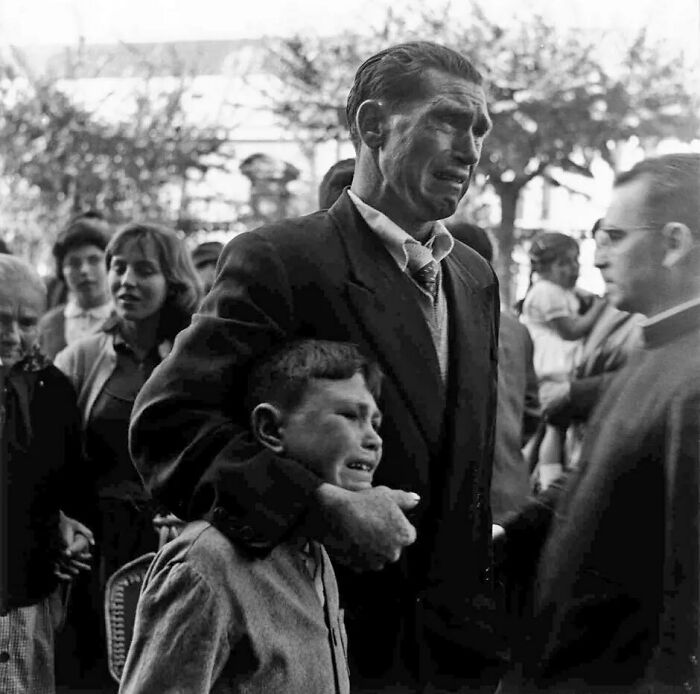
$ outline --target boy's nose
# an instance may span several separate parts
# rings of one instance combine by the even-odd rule
[[[381,448],[383,443],[382,438],[372,425],[369,425],[365,434],[363,441],[363,446],[368,449],[375,451]]]

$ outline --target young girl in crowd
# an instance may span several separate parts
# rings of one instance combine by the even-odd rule
[[[596,297],[586,312],[581,316],[581,300],[574,290],[579,272],[579,247],[574,239],[562,233],[546,232],[537,236],[532,243],[530,250],[531,269],[535,279],[527,293],[522,306],[521,320],[529,329],[534,345],[534,366],[541,394],[554,384],[570,380],[583,339],[594,325],[605,305],[605,301]],[[565,460],[564,443],[565,431],[548,423],[539,450],[539,484],[542,489],[561,474]]]
[[[158,539],[153,526],[157,510],[145,489],[131,461],[128,450],[128,425],[135,397],[155,367],[170,350],[176,334],[187,325],[201,298],[200,284],[185,243],[171,230],[145,224],[130,224],[114,234],[105,251],[109,287],[115,313],[97,333],[71,345],[57,355],[55,363],[71,380],[76,390],[82,417],[84,448],[92,472],[96,495],[95,533],[98,543],[97,581],[92,588],[94,605],[101,605],[105,584],[110,575],[127,562],[143,554],[157,549]],[[99,662],[104,654],[95,652],[92,657]]]

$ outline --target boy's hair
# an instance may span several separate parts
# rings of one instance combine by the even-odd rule
[[[284,410],[290,410],[299,405],[310,382],[317,379],[342,380],[351,378],[357,373],[362,373],[368,389],[375,399],[379,397],[383,375],[377,363],[365,357],[354,344],[342,342],[309,339],[289,343],[259,360],[250,371],[248,382],[246,409],[250,413],[259,403],[268,402]]]
[[[56,265],[56,276],[63,281],[63,262],[67,254],[74,249],[84,246],[95,246],[104,252],[111,235],[111,227],[99,212],[89,211],[72,219],[67,226],[59,235],[52,250]]]

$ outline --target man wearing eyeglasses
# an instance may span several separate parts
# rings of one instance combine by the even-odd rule
[[[682,154],[645,160],[617,179],[609,209],[596,235],[600,251],[606,255],[601,269],[610,301],[620,309],[644,314],[644,348],[630,358],[606,392],[592,417],[578,468],[548,499],[539,499],[505,525],[506,548],[526,546],[538,532],[547,531],[538,566],[534,602],[534,622],[517,660],[516,672],[502,691],[579,693],[699,691],[700,525],[700,154]]]

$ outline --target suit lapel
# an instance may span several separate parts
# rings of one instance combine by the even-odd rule
[[[414,288],[376,235],[367,225],[345,192],[330,211],[346,251],[349,265],[349,278],[346,285],[348,303],[359,324],[366,342],[370,344],[383,370],[403,397],[407,408],[414,416],[417,426],[431,446],[439,443],[444,402],[444,387],[440,374],[437,356],[429,330],[416,298]]]
[[[452,404],[455,394],[455,386],[463,382],[461,377],[468,360],[470,336],[474,328],[473,323],[474,318],[471,314],[473,290],[464,274],[464,269],[451,254],[443,262],[443,283],[449,309],[449,369],[448,376],[450,384],[450,390],[448,397]]]
[[[443,278],[449,310],[449,354],[448,389],[445,410],[450,413],[450,419],[459,429],[459,422],[473,420],[473,410],[483,408],[490,397],[488,392],[475,391],[475,383],[482,382],[483,370],[494,370],[493,366],[497,361],[497,338],[492,314],[493,308],[493,297],[460,260],[454,250],[443,262]],[[455,431],[452,440],[459,441],[466,432]]]

